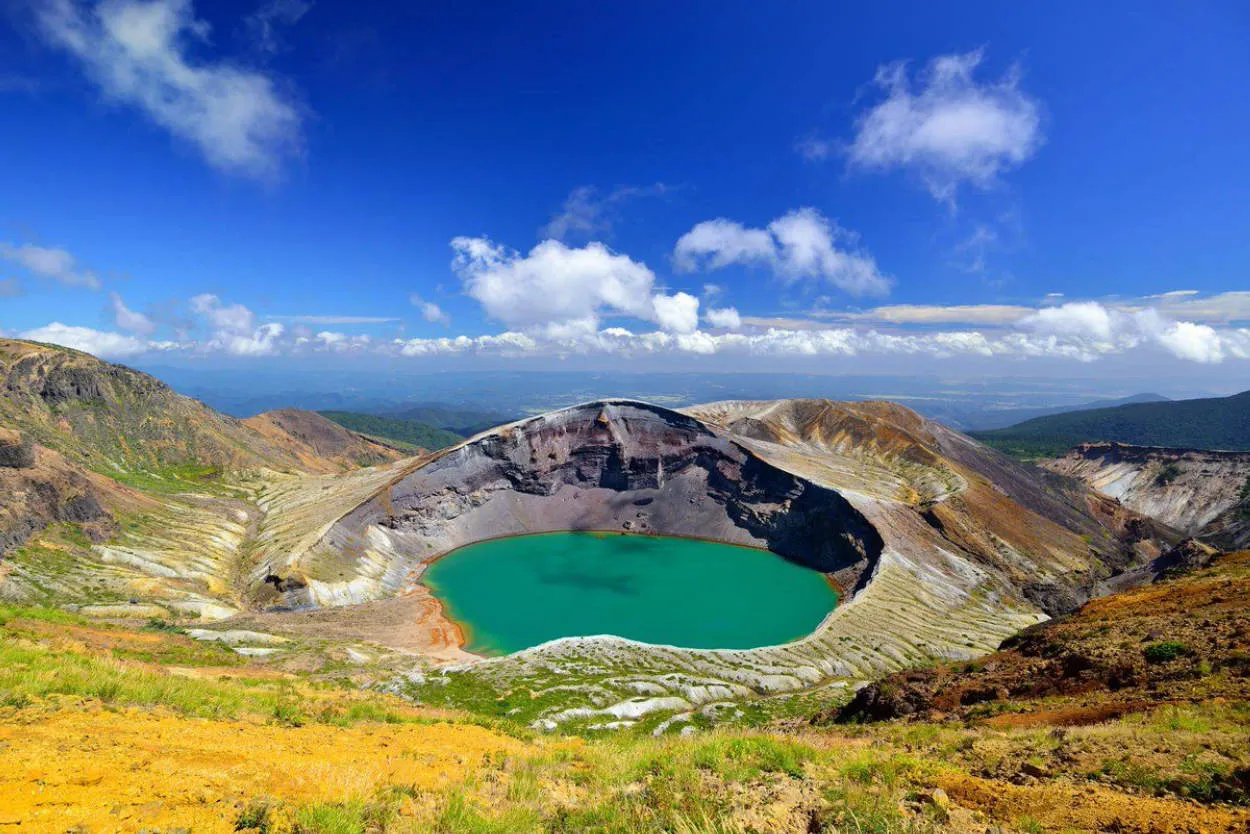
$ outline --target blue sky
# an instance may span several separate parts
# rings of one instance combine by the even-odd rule
[[[266,365],[311,361],[422,368],[563,367],[769,369],[840,372],[937,370],[949,374],[1051,375],[1130,372],[1237,386],[1250,364],[1250,162],[1250,11],[1241,3],[956,4],[706,3],[383,3],[21,0],[7,4],[0,39],[0,101],[5,117],[0,169],[0,332],[73,345],[119,361]]]

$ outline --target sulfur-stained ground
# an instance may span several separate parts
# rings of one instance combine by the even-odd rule
[[[330,725],[282,726],[257,721],[189,719],[168,712],[133,708],[109,709],[98,707],[11,713],[0,724],[0,831],[126,831],[186,829],[197,832],[233,832],[244,805],[262,796],[286,803],[338,802],[373,795],[384,787],[398,785],[424,792],[462,782],[489,757],[519,752],[525,743],[477,725],[444,723],[414,724],[362,723],[348,728]]]

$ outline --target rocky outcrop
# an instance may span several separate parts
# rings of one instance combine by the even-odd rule
[[[94,540],[104,540],[115,528],[112,518],[101,501],[101,491],[88,476],[67,463],[53,452],[42,450],[37,454],[32,446],[21,467],[0,467],[0,554],[0,558],[26,542],[32,536],[53,523],[70,522],[77,524]]]
[[[1210,542],[1223,549],[1235,549],[1250,544],[1250,452],[1217,451],[1128,445],[1120,443],[1086,443],[1075,447],[1062,457],[1047,462],[1043,465],[1051,471],[1080,480],[1129,509],[1174,527],[1186,534]]]
[[[18,432],[0,428],[0,468],[10,468],[14,469],[31,468],[36,465],[36,457],[33,443]]]

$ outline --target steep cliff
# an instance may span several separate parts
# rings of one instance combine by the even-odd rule
[[[1079,479],[1094,489],[1136,512],[1156,519],[1226,550],[1238,549],[1250,544],[1250,452],[1216,451],[1128,445],[1119,443],[1087,443],[1075,447],[1062,457],[1047,462],[1043,465],[1051,471]]]

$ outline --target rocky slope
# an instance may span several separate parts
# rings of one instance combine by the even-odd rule
[[[236,611],[241,597],[234,578],[249,550],[251,537],[262,530],[266,519],[257,494],[277,484],[308,479],[311,473],[347,473],[400,458],[402,453],[360,437],[313,413],[281,411],[238,422],[174,392],[153,377],[68,349],[14,340],[0,340],[0,598],[93,606],[115,612],[127,605],[141,615],[193,614],[220,617]]]
[[[1126,445],[1119,443],[1086,443],[1075,447],[1066,454],[1043,464],[1048,470],[1078,479],[1128,508],[1227,550],[1250,546],[1250,453]]]
[[[272,445],[295,457],[303,471],[319,473],[341,471],[393,461],[408,455],[395,448],[359,435],[314,412],[291,409],[283,409],[263,413],[242,421],[244,426],[268,440]]]
[[[909,718],[915,720],[988,720],[999,724],[1089,725],[1119,715],[1151,709],[1161,703],[1202,702],[1217,698],[1243,699],[1250,688],[1250,551],[1218,557],[1209,552],[1195,570],[1174,572],[1156,584],[1091,601],[1072,615],[1032,627],[1006,640],[999,651],[970,664],[948,664],[897,673],[860,690],[850,704],[815,719],[848,722]],[[1238,789],[1242,801],[1250,800],[1250,773],[1242,772]]]
[[[236,470],[263,467],[287,471],[307,471],[307,467],[353,468],[355,461],[326,464],[308,441],[331,434],[330,422],[313,415],[296,419],[291,411],[256,420],[252,425],[227,417],[193,399],[178,394],[156,378],[67,348],[0,338],[0,425],[20,430],[29,440],[60,452],[66,459],[107,474],[172,470],[184,467]],[[348,452],[347,459],[365,453],[384,460],[399,457],[379,445],[358,439],[359,451]],[[341,457],[348,441],[343,430],[330,457]]]

